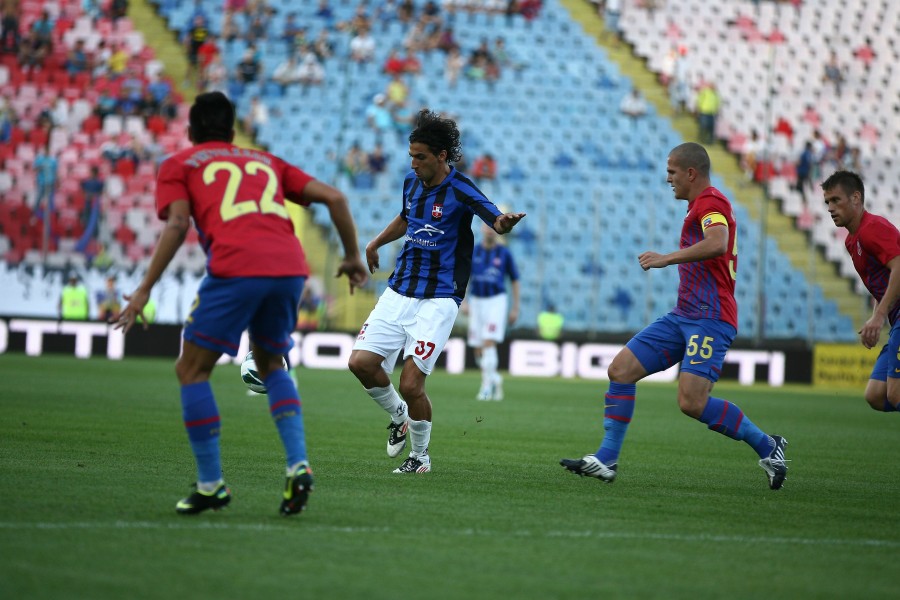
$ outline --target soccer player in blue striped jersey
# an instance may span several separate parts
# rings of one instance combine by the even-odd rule
[[[401,211],[366,247],[366,259],[371,273],[379,267],[379,248],[401,238],[406,238],[386,289],[361,329],[349,360],[349,367],[363,385],[370,397],[391,416],[386,453],[391,457],[398,456],[406,445],[408,432],[411,446],[409,456],[394,473],[427,473],[432,469],[428,451],[432,425],[432,404],[425,390],[425,382],[449,337],[470,277],[474,240],[471,220],[475,215],[500,234],[506,234],[524,217],[524,213],[502,213],[468,178],[452,166],[461,158],[459,130],[454,122],[424,108],[417,116],[416,126],[408,138],[412,171],[404,178]],[[398,394],[388,376],[401,352],[403,357]]]
[[[507,322],[512,325],[518,317],[520,292],[519,285],[519,273],[512,255],[506,246],[498,243],[498,236],[492,228],[482,225],[482,242],[476,246],[473,257],[471,284],[467,300],[461,307],[468,313],[468,344],[474,348],[475,357],[482,373],[481,387],[476,399],[481,400],[503,400],[502,376],[498,372],[497,344],[504,340]],[[506,290],[506,278],[510,278],[511,306]]]
[[[672,187],[676,199],[687,200],[688,206],[681,233],[680,249],[667,255],[649,251],[637,256],[643,270],[678,265],[680,280],[676,308],[635,335],[615,357],[608,369],[610,384],[605,399],[604,438],[597,452],[578,459],[561,459],[560,464],[573,473],[611,482],[616,478],[619,454],[634,411],[637,382],[652,373],[660,372],[680,362],[678,404],[683,413],[705,424],[709,429],[749,445],[759,456],[758,464],[766,473],[770,489],[780,489],[788,473],[783,450],[787,443],[781,436],[769,436],[758,427],[734,403],[709,395],[719,375],[727,351],[736,334],[737,310],[734,293],[737,264],[737,227],[729,200],[710,183],[710,159],[704,147],[695,143],[685,143],[674,148],[668,156],[667,181]]]
[[[875,301],[872,314],[859,331],[861,343],[870,350],[876,346],[886,321],[890,326],[888,341],[881,349],[870,376],[865,392],[865,399],[873,409],[885,412],[900,412],[900,231],[887,219],[867,211],[865,207],[865,191],[862,179],[855,173],[847,171],[836,171],[822,183],[825,204],[836,226],[847,228],[845,246],[852,259],[854,267]]]

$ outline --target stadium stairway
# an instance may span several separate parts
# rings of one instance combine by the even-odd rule
[[[288,204],[297,235],[302,241],[307,260],[313,274],[320,277],[330,300],[331,327],[341,330],[355,330],[364,321],[375,302],[374,292],[367,289],[351,294],[344,278],[337,280],[332,277],[342,257],[341,251],[328,242],[329,232],[314,223],[309,212],[293,204]],[[178,33],[169,30],[164,19],[158,15],[153,5],[148,0],[138,0],[129,3],[128,15],[134,24],[135,29],[143,32],[146,43],[154,49],[156,56],[164,65],[164,71],[176,82],[185,82],[189,65],[184,50],[178,39]],[[237,125],[235,144],[245,147],[260,148]],[[184,96],[184,101],[189,104],[193,102],[196,91],[193,85],[182,86],[180,90]]]
[[[735,200],[745,207],[752,218],[765,224],[763,230],[776,241],[778,247],[789,259],[791,264],[805,275],[807,282],[818,284],[827,298],[834,301],[842,314],[848,317],[855,323],[862,323],[867,319],[871,310],[867,300],[855,292],[850,282],[839,274],[838,265],[826,259],[822,248],[812,248],[808,235],[795,227],[793,218],[783,213],[779,202],[766,196],[764,189],[760,185],[747,183],[740,168],[737,157],[728,151],[724,145],[717,144],[708,148],[715,172],[728,186]],[[605,32],[603,19],[597,14],[595,6],[585,0],[560,0],[573,19],[605,49],[610,60],[617,64],[622,74],[630,78],[660,116],[667,117],[685,140],[698,140],[698,128],[696,120],[688,114],[675,115],[672,110],[665,87],[658,82],[656,74],[649,70],[643,61],[632,53],[629,44],[613,38]]]

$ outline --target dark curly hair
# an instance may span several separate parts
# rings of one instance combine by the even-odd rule
[[[215,91],[197,95],[189,113],[189,123],[192,139],[196,144],[210,141],[220,141],[231,142],[235,119],[235,109],[233,103],[221,92]]]
[[[457,163],[461,158],[461,151],[460,134],[456,123],[451,119],[442,117],[438,114],[426,108],[419,111],[416,120],[416,126],[409,136],[409,143],[424,143],[436,156],[444,149],[447,153],[447,163]]]

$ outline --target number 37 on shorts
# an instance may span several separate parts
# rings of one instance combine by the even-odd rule
[[[417,340],[414,352],[422,360],[428,360],[432,355],[436,347],[435,343],[421,340]]]

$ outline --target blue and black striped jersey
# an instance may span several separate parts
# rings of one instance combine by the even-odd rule
[[[408,223],[405,242],[388,282],[391,289],[404,296],[416,298],[454,298],[459,304],[464,297],[470,275],[474,242],[471,219],[475,214],[491,227],[501,211],[487,199],[468,177],[452,169],[440,184],[432,188],[425,187],[412,170],[405,178],[403,188],[403,207],[401,215]]]
[[[518,281],[519,273],[512,256],[507,247],[499,244],[495,245],[491,248],[486,248],[480,244],[475,246],[473,255],[471,285],[470,294],[475,297],[489,297],[501,294],[506,292],[505,282],[507,274],[512,281]]]

